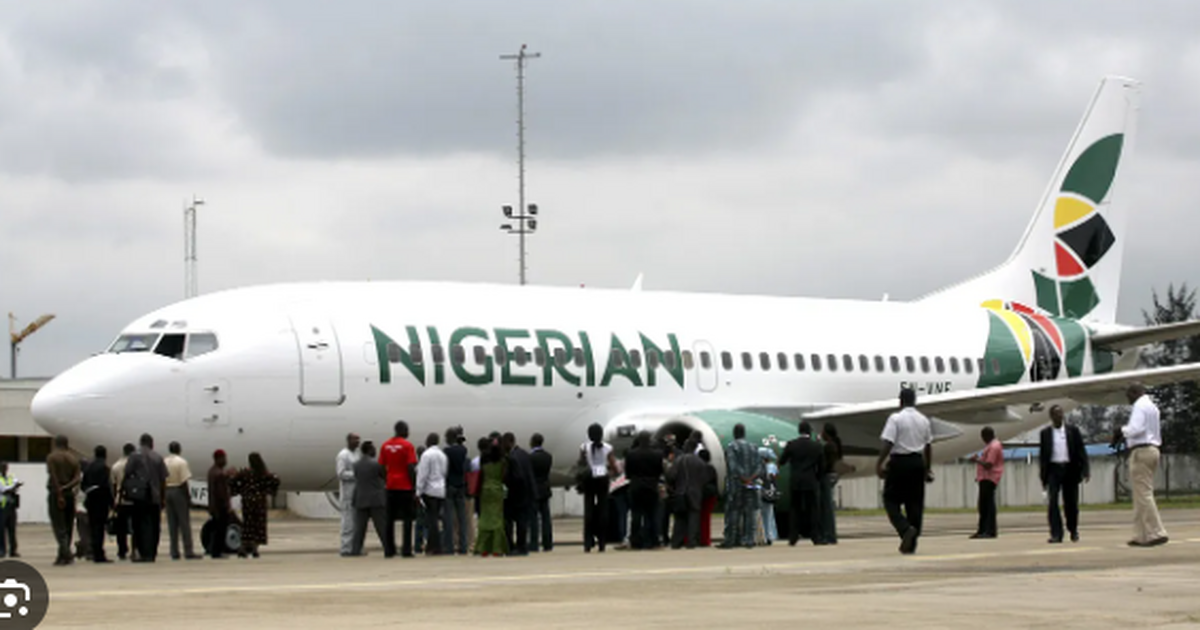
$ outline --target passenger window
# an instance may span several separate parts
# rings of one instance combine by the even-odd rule
[[[965,358],[962,363],[965,373],[969,374],[973,374],[973,363],[971,359]]]
[[[940,374],[945,372],[945,365],[944,361],[942,357],[935,357],[935,360],[934,360],[936,371]]]
[[[733,370],[733,361],[731,353],[727,351],[723,351],[721,354],[722,364],[723,369],[728,370]]]
[[[859,367],[860,371],[865,372],[870,372],[870,363],[868,358],[864,355],[859,355]]]
[[[561,368],[566,366],[568,360],[567,358],[567,354],[564,348],[559,347],[554,350],[554,361],[556,366]]]
[[[465,361],[465,353],[464,348],[460,345],[453,345],[451,348],[451,360],[454,365],[462,365]]]
[[[985,375],[987,372],[986,367],[986,363],[984,358],[980,358],[976,360],[978,368],[978,373],[981,375]]]
[[[901,371],[901,367],[899,358],[895,356],[890,356],[889,360],[891,371],[894,373],[898,373]]]
[[[584,353],[582,348],[575,348],[573,352],[574,363],[578,367],[584,367],[586,363]]]
[[[949,360],[950,369],[952,373],[957,374],[959,371],[959,365],[957,357],[951,357]]]
[[[712,368],[712,362],[710,353],[706,351],[702,351],[699,356],[700,356],[700,362],[701,368],[706,370]]]
[[[785,371],[788,369],[788,358],[787,354],[781,352],[777,354],[777,361],[779,369]]]
[[[765,371],[769,371],[771,369],[770,354],[762,351],[759,356],[761,368]]]
[[[915,362],[912,356],[905,356],[905,365],[907,373],[913,373],[916,371],[915,366]]]
[[[395,343],[388,343],[387,350],[388,361],[391,363],[399,363],[401,360],[401,348]]]
[[[164,356],[176,359],[182,359],[184,355],[184,350],[186,339],[186,335],[182,334],[164,334],[159,342],[154,349],[154,353]]]
[[[670,370],[676,369],[678,362],[678,358],[674,351],[665,351],[663,354],[663,364]],[[685,350],[685,352],[685,358],[687,355]],[[690,362],[685,361],[685,364]]]
[[[515,346],[513,354],[513,359],[517,366],[525,366],[529,361],[529,354],[523,346]]]
[[[629,351],[630,366],[636,369],[640,369],[642,365],[642,359],[641,354],[639,350],[634,349]]]
[[[219,346],[216,336],[211,333],[195,333],[188,336],[188,341],[186,355],[189,358],[202,355],[216,350]]]
[[[750,353],[744,351],[741,356],[742,356],[742,362],[743,368],[747,371],[751,371],[753,368],[753,359]]]
[[[877,355],[874,357],[875,371],[881,373],[885,372],[885,365],[884,360],[882,356]]]
[[[830,354],[826,356],[827,360],[827,365],[828,369],[832,372],[837,371],[838,367],[837,358],[834,354]]]
[[[544,367],[546,364],[546,354],[543,348],[538,347],[533,350],[533,354],[535,363],[538,367]]]
[[[652,349],[646,351],[646,360],[647,364],[650,369],[656,369],[659,365],[659,353]]]
[[[619,368],[624,367],[624,357],[620,350],[614,348],[611,352],[610,361],[611,365],[615,368]]]
[[[474,346],[474,357],[476,365],[484,366],[488,359],[487,354],[486,348],[482,346]]]
[[[501,366],[506,364],[508,356],[506,351],[503,346],[497,345],[494,349],[494,356],[496,364]]]
[[[846,353],[843,357],[843,367],[844,371],[848,372],[852,372],[854,369],[854,364],[853,360],[851,356]]]
[[[999,358],[992,357],[992,363],[993,375],[1000,375],[1001,373],[1000,365],[998,359]]]
[[[687,370],[693,369],[695,365],[694,361],[694,357],[691,351],[687,350],[682,351],[683,368]]]
[[[920,360],[921,371],[924,373],[928,373],[930,370],[930,365],[928,357],[922,356]]]
[[[423,353],[420,344],[411,344],[409,351],[411,362],[415,365],[421,365],[423,362]]]
[[[814,371],[819,371],[822,369],[821,358],[818,354],[811,354],[811,366]]]
[[[805,358],[803,354],[798,353],[793,356],[794,361],[794,365],[796,370],[801,371],[805,370]]]
[[[432,344],[431,347],[431,358],[435,364],[440,364],[444,363],[445,358],[443,348],[440,344]]]

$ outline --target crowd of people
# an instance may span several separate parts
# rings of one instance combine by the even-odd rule
[[[196,560],[204,557],[195,549],[191,518],[190,467],[178,442],[170,442],[166,458],[155,451],[153,437],[143,433],[136,448],[131,442],[124,445],[121,458],[110,467],[106,446],[95,446],[92,458],[79,458],[70,450],[67,436],[56,435],[52,452],[47,456],[48,484],[48,508],[57,545],[56,565],[70,565],[77,559],[89,559],[96,563],[110,563],[104,548],[109,533],[117,539],[118,559],[141,563],[153,562],[157,560],[164,510],[170,539],[170,555],[173,560]],[[259,452],[249,453],[247,468],[229,468],[225,452],[217,450],[207,476],[210,522],[202,528],[203,544],[211,558],[224,558],[230,550],[226,532],[229,523],[240,522],[240,544],[233,550],[241,557],[259,557],[259,547],[267,543],[267,511],[269,500],[278,491],[279,478],[270,472]],[[242,506],[240,520],[233,512],[231,499],[240,495]],[[72,539],[77,529],[78,539],[72,551]]]
[[[552,458],[541,434],[532,434],[527,452],[512,433],[495,432],[479,438],[472,458],[461,426],[428,435],[421,447],[411,444],[407,422],[397,421],[393,437],[378,447],[351,432],[335,460],[341,500],[341,555],[363,556],[368,525],[373,525],[385,557],[427,555],[521,556],[554,549],[554,534],[550,511]],[[120,560],[155,562],[165,510],[172,559],[197,559],[190,516],[192,474],[179,442],[171,442],[166,458],[155,451],[153,437],[143,433],[138,446],[124,444],[122,457],[110,467],[105,446],[96,446],[90,460],[75,456],[65,436],[57,436],[47,461],[49,512],[58,547],[56,565],[71,565],[79,557],[106,564],[105,536],[115,536]],[[718,475],[700,431],[693,431],[680,447],[674,434],[638,433],[626,453],[616,454],[599,424],[592,424],[573,459],[573,482],[584,500],[583,550],[603,552],[612,544],[621,549],[694,548],[712,546],[711,519],[718,500]],[[744,425],[738,424],[724,450],[724,534],[720,549],[774,544],[784,528],[790,546],[805,538],[815,545],[837,545],[834,492],[839,476],[850,472],[836,427],[826,423],[819,434],[804,420],[777,456],[774,449],[749,443]],[[230,468],[224,451],[216,450],[207,475],[209,520],[202,529],[202,544],[209,557],[259,557],[259,547],[267,544],[267,507],[281,484],[257,451],[249,454],[246,468]],[[915,553],[922,528],[925,485],[932,481],[932,424],[916,407],[916,392],[902,388],[899,409],[886,420],[876,472],[884,481],[883,502],[904,554]],[[1049,543],[1079,540],[1079,485],[1090,479],[1088,456],[1079,430],[1066,423],[1061,407],[1050,407],[1051,424],[1040,433],[1040,472],[1048,496]],[[1141,385],[1133,385],[1126,392],[1132,407],[1130,422],[1115,433],[1112,446],[1129,449],[1135,524],[1131,546],[1152,547],[1168,542],[1154,499],[1153,480],[1161,443],[1159,412]],[[1003,474],[1003,450],[991,427],[982,429],[983,450],[969,459],[977,463],[979,525],[972,538],[996,538],[996,492]],[[0,556],[18,557],[15,525],[20,483],[8,475],[7,465],[0,463]],[[785,527],[779,527],[775,506],[785,495],[789,503]],[[237,523],[241,539],[234,545],[226,534]],[[781,467],[788,469],[788,488],[779,488]],[[231,508],[234,496],[241,496],[241,517]],[[403,524],[399,547],[396,542],[396,522]],[[77,548],[70,548],[77,527]]]
[[[409,441],[409,425],[401,420],[394,426],[394,436],[378,447],[352,432],[335,459],[340,488],[341,520],[340,554],[349,557],[362,555],[368,528],[373,525],[386,557],[428,555],[520,556],[553,549],[554,539],[550,510],[552,455],[543,448],[543,435],[533,434],[526,452],[513,433],[494,432],[478,439],[473,459],[461,427],[451,427],[443,436],[431,432],[420,447]],[[624,550],[712,546],[711,519],[718,500],[718,474],[697,430],[680,445],[670,432],[656,439],[649,431],[637,434],[628,450],[619,455],[604,438],[602,426],[593,423],[573,459],[573,482],[584,501],[584,552],[603,552],[611,545]],[[787,540],[794,545],[802,537],[820,545],[837,544],[833,492],[838,475],[852,469],[843,462],[841,441],[833,424],[817,435],[803,422],[800,437],[787,445],[778,461],[774,449],[749,444],[744,426],[738,424],[725,451],[726,510],[723,548],[769,545],[780,539],[774,506],[786,494],[792,505]],[[779,469],[791,465],[789,489],[778,488]],[[397,545],[397,520],[403,529]]]

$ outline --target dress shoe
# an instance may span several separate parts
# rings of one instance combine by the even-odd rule
[[[915,552],[917,544],[917,540],[919,533],[915,527],[910,526],[903,535],[901,544],[899,548],[900,553],[905,554],[911,554]]]
[[[1079,534],[1076,532],[1072,532],[1070,535],[1071,542],[1076,543],[1074,542],[1079,542]]]
[[[1146,543],[1146,546],[1158,546],[1163,545],[1167,543],[1169,539],[1165,536],[1150,541]]]
[[[1051,537],[1046,541],[1050,544],[1058,544],[1063,542],[1063,539],[1060,537]]]
[[[204,559],[202,555],[195,554],[185,555],[185,560],[199,560]]]

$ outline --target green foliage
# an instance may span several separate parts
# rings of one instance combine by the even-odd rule
[[[1200,453],[1200,386],[1193,382],[1164,385],[1155,388],[1150,392],[1162,414],[1163,447],[1165,452],[1184,453]],[[1197,297],[1195,288],[1190,290],[1185,283],[1176,288],[1169,284],[1165,297],[1161,297],[1156,290],[1153,294],[1153,307],[1148,311],[1144,310],[1143,315],[1147,325],[1158,325],[1193,320],[1196,314]],[[1147,347],[1140,358],[1146,367],[1158,367],[1184,364],[1200,361],[1200,336],[1167,341]]]

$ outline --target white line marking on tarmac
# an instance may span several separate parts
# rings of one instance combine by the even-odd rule
[[[552,581],[714,573],[718,574],[743,573],[760,574],[764,571],[802,571],[847,569],[854,566],[871,565],[887,558],[864,559],[787,563],[726,565],[717,565],[697,567],[676,567],[520,575],[477,576],[456,578],[442,577],[331,583],[231,585],[227,586],[79,591],[56,591],[51,593],[51,600],[101,598],[137,596],[165,596],[258,593],[275,593],[315,591],[367,590],[403,587],[448,585],[479,585]],[[1020,556],[1031,556],[1096,551],[1098,547],[1063,547],[1016,552],[970,553],[892,558],[902,561],[942,562]]]

